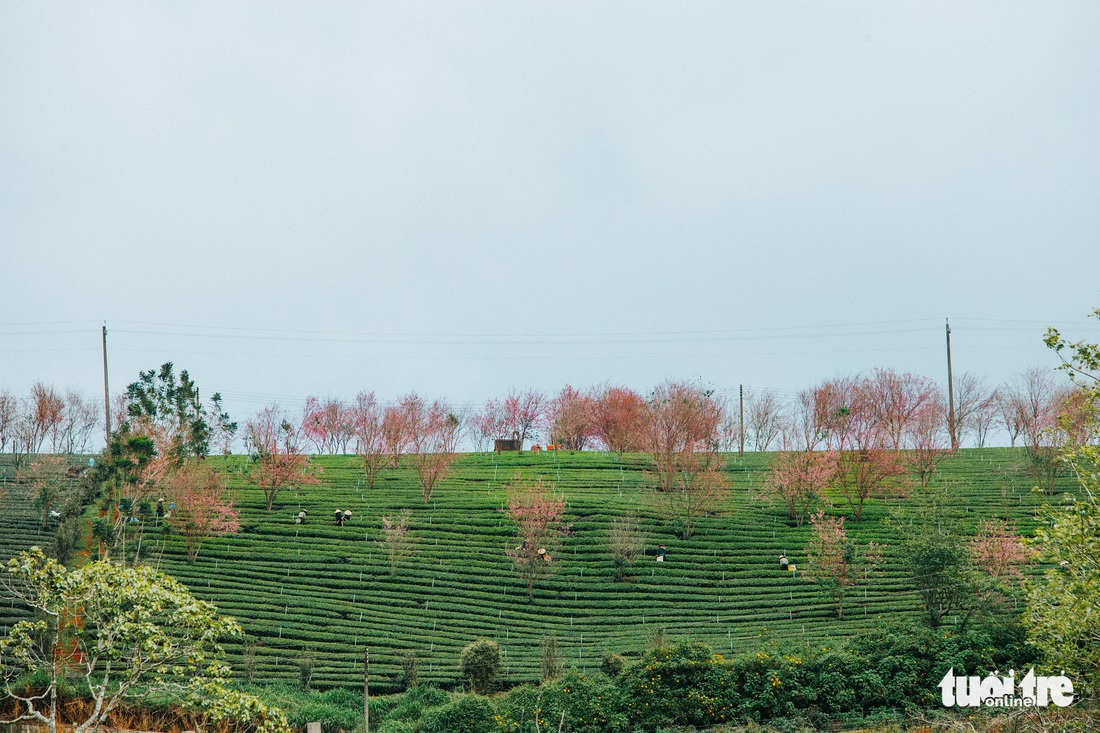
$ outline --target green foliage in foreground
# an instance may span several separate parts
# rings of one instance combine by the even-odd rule
[[[1086,693],[1100,699],[1100,444],[1100,345],[1083,341],[1075,343],[1066,342],[1055,329],[1049,329],[1045,342],[1063,359],[1063,368],[1087,395],[1088,440],[1064,453],[1060,458],[1071,467],[1080,488],[1077,497],[1066,496],[1060,508],[1044,507],[1035,539],[1042,559],[1055,567],[1046,571],[1041,579],[1030,586],[1025,618],[1034,642],[1052,662],[1061,665],[1082,682]],[[1100,308],[1092,314],[1100,320]]]
[[[281,733],[288,728],[282,713],[228,686],[229,669],[222,662],[223,651],[218,639],[241,633],[235,621],[218,617],[212,604],[195,599],[181,584],[149,567],[125,567],[103,560],[70,571],[35,548],[7,562],[2,574],[3,585],[37,613],[34,618],[17,622],[0,642],[0,673],[5,699],[17,701],[21,707],[14,719],[44,724],[54,733],[62,722],[63,687],[75,679],[93,706],[85,721],[76,720],[75,733],[98,730],[121,704],[155,695],[166,696],[198,721],[216,724],[230,721],[266,733]],[[27,680],[41,679],[44,684],[27,686]]]
[[[1022,643],[1022,631],[1014,627],[983,628],[961,635],[898,624],[838,648],[782,648],[770,643],[754,653],[725,658],[701,642],[688,641],[650,650],[614,679],[602,674],[587,675],[574,671],[539,686],[524,684],[491,699],[417,687],[387,702],[378,730],[384,733],[411,733],[500,730],[521,733],[562,730],[577,733],[612,733],[680,728],[691,730],[742,722],[781,722],[815,728],[846,716],[924,707],[938,694],[936,682],[948,668],[983,675],[995,669],[1031,665],[1035,651]]]
[[[1073,457],[1072,464],[1083,485],[1088,491],[1084,499],[1068,498],[1062,506],[1047,509],[1044,516],[1050,523],[1036,530],[1036,541],[1045,560],[1058,565],[1044,573],[1044,577],[1029,588],[1027,612],[1024,617],[1035,643],[1051,661],[1060,665],[1082,683],[1081,688],[1095,697],[1100,694],[1100,449],[1091,445]]]

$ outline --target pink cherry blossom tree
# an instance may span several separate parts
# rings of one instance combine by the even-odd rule
[[[1011,531],[1003,522],[992,520],[981,520],[978,533],[971,539],[969,549],[972,563],[986,575],[997,582],[1023,581],[1025,568],[1032,562],[1034,554],[1025,544],[1023,539]]]
[[[354,411],[354,428],[355,450],[362,464],[368,488],[372,489],[378,476],[390,463],[391,457],[387,449],[384,427],[384,409],[377,400],[373,392],[361,392],[357,395]]]
[[[485,403],[484,407],[471,417],[471,430],[478,451],[487,451],[491,446],[493,440],[506,437],[507,428],[503,402],[490,399]]]
[[[997,426],[999,417],[1000,393],[996,388],[986,394],[984,398],[969,415],[968,421],[963,424],[964,430],[968,427],[972,431],[976,448],[984,448],[990,436]]]
[[[16,396],[6,389],[0,389],[0,453],[4,452],[14,439],[16,422],[19,418],[19,401]]]
[[[722,469],[722,463],[715,453],[686,453],[677,458],[672,487],[659,491],[658,501],[668,516],[677,524],[680,536],[685,540],[691,538],[700,520],[716,511],[729,495],[729,481]]]
[[[399,466],[401,457],[408,448],[410,440],[410,427],[407,414],[403,405],[389,405],[383,411],[381,427],[382,439],[386,452],[389,457],[390,465],[395,468]]]
[[[184,538],[188,559],[192,563],[199,557],[205,538],[235,533],[240,530],[239,513],[234,509],[225,479],[220,473],[199,462],[187,462],[165,478],[164,484],[168,497],[176,507],[172,512],[169,522],[173,530]]]
[[[69,454],[84,453],[92,433],[98,425],[103,414],[102,405],[94,398],[86,398],[77,390],[70,389],[66,391],[61,423],[58,427],[54,447],[55,451]]]
[[[319,475],[324,471],[320,466],[312,463],[301,447],[300,427],[292,423],[288,415],[275,404],[265,408],[246,424],[246,434],[254,452],[255,467],[251,475],[265,496],[267,511],[271,510],[276,496],[283,490],[296,490],[303,485],[316,485],[320,483]]]
[[[567,384],[549,404],[546,415],[546,419],[549,429],[549,440],[569,450],[584,450],[594,435],[594,401],[591,396],[583,393]]]
[[[855,521],[859,521],[866,501],[872,497],[903,497],[907,495],[907,486],[901,478],[905,470],[899,452],[888,445],[892,440],[878,418],[874,402],[875,392],[864,388],[866,382],[854,381],[846,391],[844,398],[845,404],[834,413],[833,437],[837,452],[835,484],[853,512]]]
[[[872,541],[862,552],[848,539],[844,525],[844,517],[828,517],[822,511],[811,516],[812,534],[806,549],[808,565],[805,575],[806,579],[816,583],[836,602],[836,613],[838,620],[843,618],[845,593],[862,579],[866,583],[881,561],[881,548]]]
[[[519,439],[520,451],[529,439],[533,439],[544,418],[548,404],[548,399],[543,392],[536,390],[519,391],[514,389],[509,392],[503,403],[505,431],[509,434],[517,434]]]
[[[887,367],[873,370],[871,375],[860,382],[859,389],[863,392],[866,406],[870,411],[870,419],[874,421],[883,434],[883,447],[897,450],[901,448],[904,437],[918,416],[926,417],[944,414],[929,408],[938,408],[939,390],[937,385],[929,379],[909,373],[899,373]]]
[[[903,435],[903,444],[902,461],[909,471],[916,475],[922,490],[927,489],[928,483],[942,462],[951,452],[951,444],[943,418],[945,410],[941,400],[937,399],[923,404],[907,423]]]
[[[509,502],[508,516],[516,525],[516,538],[519,543],[514,549],[509,549],[506,554],[512,559],[517,571],[526,583],[529,601],[533,600],[533,589],[537,581],[552,574],[555,564],[554,558],[571,526],[563,520],[566,503],[564,496],[554,494],[552,488],[537,480],[534,484],[517,479],[510,487],[513,493]]]
[[[428,503],[437,484],[448,477],[457,458],[457,443],[460,438],[461,422],[458,417],[445,401],[437,400],[429,404],[415,393],[411,393],[401,400],[401,408],[408,431],[409,444],[414,466],[424,494],[424,502]]]
[[[355,410],[341,399],[331,398],[323,400],[312,396],[307,399],[303,412],[302,429],[303,436],[313,444],[318,453],[345,454],[355,432]]]
[[[687,382],[666,381],[656,387],[646,405],[639,442],[650,455],[654,465],[654,475],[658,490],[669,490],[678,484],[678,473],[704,470],[706,462],[694,461],[695,454],[709,452],[716,439],[722,417],[721,407],[708,391],[695,384]]]
[[[809,392],[809,408],[812,414],[808,422],[811,429],[817,432],[813,437],[813,445],[823,442],[829,449],[840,449],[850,446],[852,439],[851,432],[855,425],[854,421],[858,416],[866,424],[870,419],[870,414],[855,415],[856,404],[859,397],[859,381],[856,377],[842,376],[824,381]]]
[[[644,430],[646,414],[646,404],[644,398],[636,392],[626,387],[615,387],[604,384],[592,390],[593,404],[593,433],[595,438],[604,449],[615,453],[621,458],[626,452],[639,450]]]
[[[955,408],[956,444],[951,447],[955,449],[972,434],[978,447],[983,447],[993,413],[989,408],[992,404],[992,393],[984,379],[977,375],[967,372],[954,378],[954,404]]]
[[[796,526],[801,526],[812,509],[820,500],[836,473],[836,455],[832,452],[802,451],[780,453],[773,464],[766,485],[766,490],[779,499],[786,508],[790,519],[795,521]]]
[[[1005,388],[1002,409],[1006,426],[1011,424],[1023,441],[1029,474],[1048,495],[1054,495],[1058,478],[1065,474],[1067,465],[1060,456],[1066,445],[1079,444],[1087,439],[1088,416],[1092,407],[1079,390],[1072,388],[1057,388],[1051,370],[1035,367],[1018,376],[1014,382]]]

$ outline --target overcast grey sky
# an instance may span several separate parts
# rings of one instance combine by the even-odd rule
[[[1100,333],[1084,316],[1100,303],[1100,43],[1100,3],[1090,2],[771,2],[95,3],[4,2],[0,9],[0,385],[22,393],[36,380],[100,391],[99,326],[108,322],[113,388],[168,359],[189,370],[207,394],[220,389],[241,418],[275,396],[291,404],[309,394],[348,396],[365,387],[391,399],[408,390],[475,403],[518,386],[588,385],[606,379],[644,389],[666,377],[698,378],[726,390],[744,384],[791,391],[831,376],[887,365],[944,380],[943,318],[952,318],[955,366],[999,381],[1034,364],[1052,364],[1039,339],[1048,323],[1096,341]]]

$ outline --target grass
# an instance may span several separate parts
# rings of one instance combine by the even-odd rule
[[[919,602],[891,548],[898,540],[883,520],[900,500],[870,500],[861,522],[849,522],[849,536],[859,544],[872,540],[886,544],[884,570],[876,583],[847,597],[844,621],[834,619],[834,606],[811,584],[778,569],[776,559],[782,551],[796,564],[804,563],[809,526],[794,528],[781,508],[760,497],[771,457],[762,453],[728,458],[733,494],[718,513],[702,520],[690,541],[677,538],[670,523],[654,508],[643,456],[596,453],[466,455],[427,505],[411,469],[386,471],[368,491],[354,457],[319,457],[325,472],[322,485],[278,495],[273,511],[265,512],[262,493],[250,483],[244,458],[213,459],[229,469],[244,529],[239,535],[207,540],[197,562],[189,564],[181,538],[154,529],[145,541],[152,547],[150,561],[188,585],[195,595],[215,602],[222,613],[236,617],[255,642],[253,668],[256,683],[297,684],[305,655],[313,659],[312,686],[362,689],[362,645],[370,644],[372,692],[391,691],[407,655],[416,655],[421,681],[445,685],[457,683],[459,650],[477,637],[492,637],[504,647],[508,683],[538,679],[541,639],[555,635],[566,666],[594,672],[605,652],[637,654],[660,627],[671,637],[696,637],[722,652],[748,650],[777,638],[822,645],[917,611]],[[954,510],[974,529],[981,518],[1009,516],[1024,534],[1033,531],[1036,510],[1048,497],[1032,493],[1017,449],[963,450],[943,463],[937,481],[949,487]],[[534,602],[528,602],[524,584],[503,552],[514,543],[514,529],[506,515],[507,483],[516,475],[547,480],[566,497],[574,532],[555,561],[556,573],[536,586]],[[650,536],[647,553],[636,566],[632,582],[617,582],[605,539],[612,518],[628,512],[638,514]],[[409,507],[418,549],[392,577],[379,540],[381,516]],[[8,510],[0,534],[0,557],[40,541],[33,520]],[[245,671],[243,644],[228,645],[238,676]],[[351,524],[338,528],[331,517],[337,508],[353,511]],[[20,609],[0,607],[0,626],[10,623]],[[655,548],[662,543],[668,547],[667,563],[653,562]],[[305,526],[292,520],[301,507],[310,513]],[[831,497],[833,513],[846,513],[841,497]]]

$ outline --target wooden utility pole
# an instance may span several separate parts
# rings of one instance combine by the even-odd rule
[[[953,392],[953,383],[951,359],[951,344],[950,335],[951,333],[949,324],[945,318],[946,336],[946,344],[948,387],[949,400],[948,419],[948,427],[952,450],[958,449],[957,425],[956,427]]]
[[[369,733],[369,647],[365,645],[364,650],[364,733]]]
[[[739,456],[743,456],[744,452],[744,404],[743,383],[739,387]]]
[[[107,332],[105,322],[102,328],[103,377],[104,383],[105,434],[106,445],[110,443],[111,429],[110,400],[108,384],[107,338]]]

